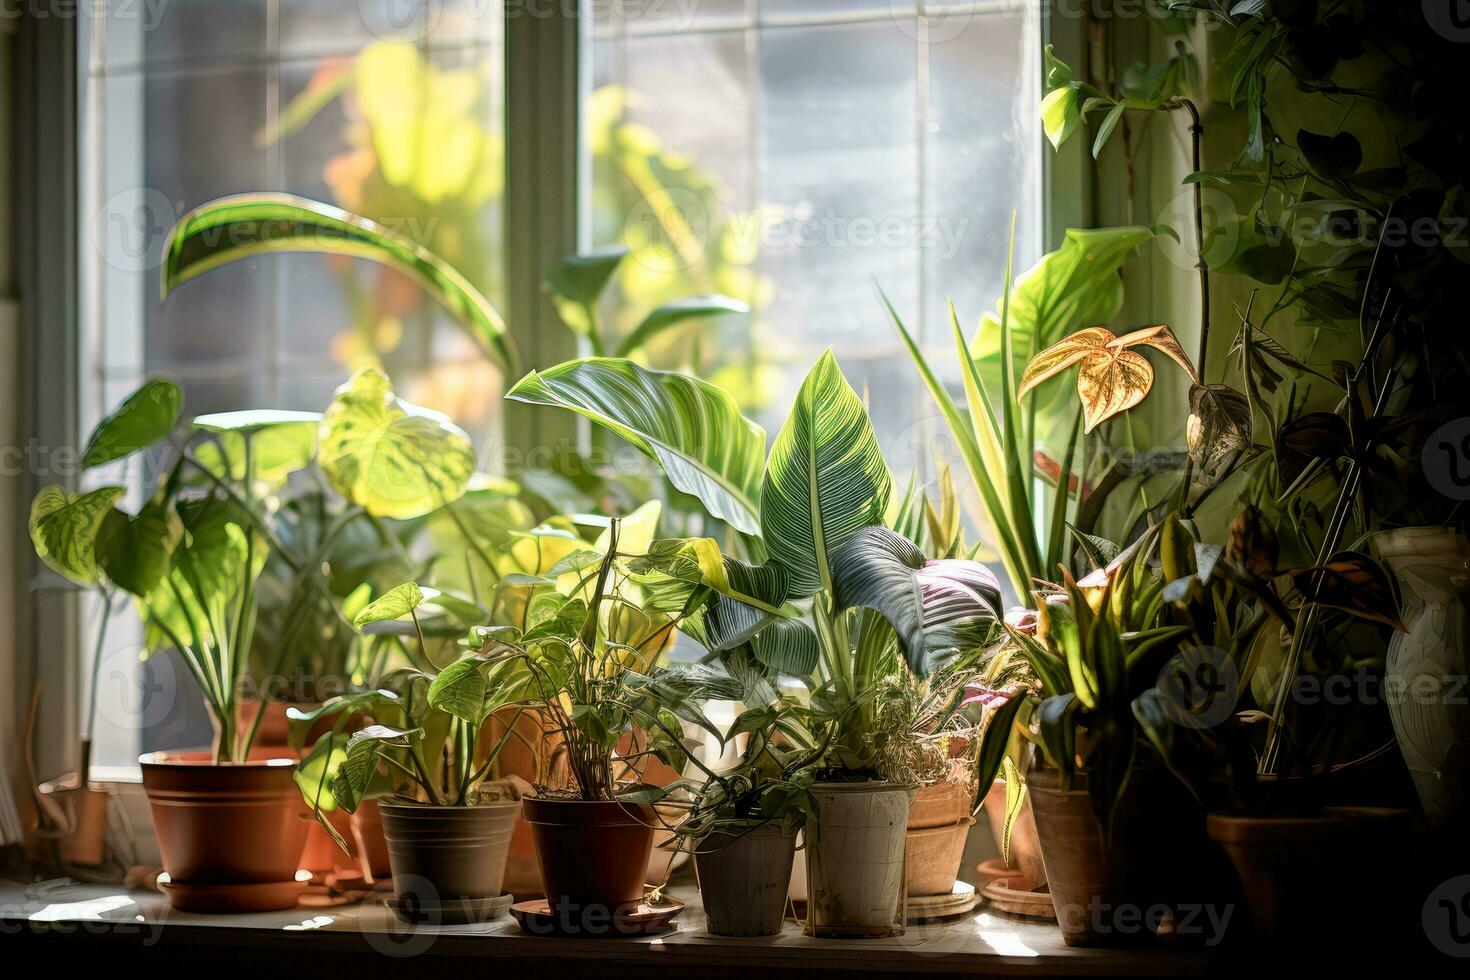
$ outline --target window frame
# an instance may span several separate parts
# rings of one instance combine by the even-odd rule
[[[79,308],[80,212],[78,18],[28,15],[19,20],[10,67],[16,241],[29,246],[16,250],[16,284],[21,326],[20,431],[27,446],[80,447]],[[522,4],[505,5],[505,232],[506,320],[525,364],[551,363],[578,355],[575,341],[540,288],[541,270],[558,258],[588,246],[580,205],[590,191],[590,168],[580,151],[581,111],[590,90],[586,56],[592,33],[575,5],[551,3],[528,17]],[[76,759],[84,680],[85,598],[71,590],[33,588],[46,579],[25,535],[30,500],[43,483],[60,481],[75,489],[77,473],[47,474],[32,466],[16,482],[13,504],[15,587],[10,598],[15,635],[13,664],[0,645],[0,675],[12,681],[11,700],[0,713],[24,721],[34,684],[43,691],[36,740],[38,773],[44,777],[66,772]],[[1042,153],[1042,247],[1055,249],[1067,227],[1087,227],[1094,210],[1093,164],[1081,140],[1074,140],[1059,153]],[[581,440],[587,428],[568,413],[550,413],[507,402],[501,439],[506,460],[529,459],[535,449]],[[1029,0],[1041,4],[1041,39],[1072,65],[1086,65],[1089,52],[1087,17],[1059,16],[1055,0]],[[135,774],[110,770],[98,774],[106,781],[134,782]],[[20,747],[9,743],[4,758],[13,765]]]

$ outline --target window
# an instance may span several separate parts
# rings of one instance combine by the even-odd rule
[[[645,356],[655,367],[688,368],[731,390],[774,435],[809,364],[828,344],[838,348],[850,379],[869,396],[880,438],[894,468],[926,467],[942,425],[877,301],[875,280],[927,345],[948,351],[947,300],[971,326],[1000,292],[1012,208],[1021,208],[1015,260],[1022,269],[1041,252],[1041,138],[1034,108],[1039,96],[1040,3],[1032,0],[582,0],[584,154],[590,179],[581,205],[584,242],[630,247],[603,319],[624,332],[660,301],[695,293],[722,292],[752,305],[750,317],[727,317],[664,334]],[[225,194],[268,189],[328,201],[397,228],[453,262],[499,306],[512,291],[502,259],[507,149],[521,134],[506,131],[506,34],[509,17],[565,15],[561,6],[474,0],[180,0],[154,5],[113,2],[79,29],[82,432],[148,375],[169,375],[184,383],[189,415],[259,406],[319,410],[354,366],[380,360],[407,398],[449,413],[487,448],[497,439],[505,381],[412,286],[377,266],[299,255],[240,263],[211,273],[160,304],[157,283],[166,229],[188,209]],[[131,767],[139,751],[207,742],[209,724],[195,698],[173,698],[169,663],[139,664],[129,616],[115,616],[106,642],[94,758],[103,767]],[[140,494],[151,476],[145,467],[124,475]]]
[[[608,6],[595,21],[586,145],[592,157],[591,232],[596,244],[621,243],[633,250],[608,318],[629,329],[650,306],[679,294],[720,291],[752,304],[751,320],[724,318],[715,334],[695,338],[696,326],[650,353],[666,366],[687,367],[731,390],[771,434],[785,418],[803,374],[823,348],[833,345],[852,384],[868,393],[880,439],[894,468],[929,465],[935,412],[874,291],[877,282],[924,343],[952,351],[946,303],[952,299],[968,328],[994,303],[1002,288],[1011,210],[1020,207],[1016,262],[1023,269],[1039,255],[1041,140],[1035,109],[1039,96],[1039,5],[1034,3],[859,0],[732,0],[692,5],[631,1]]]

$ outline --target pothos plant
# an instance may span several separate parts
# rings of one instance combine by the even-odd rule
[[[730,395],[711,384],[676,373],[650,371],[624,359],[586,358],[529,374],[508,393],[512,399],[570,409],[606,427],[659,463],[674,486],[694,496],[738,534],[737,548],[759,565],[726,555],[719,563],[683,556],[669,571],[704,582],[713,592],[709,605],[685,622],[684,630],[715,655],[740,649],[773,673],[815,678],[810,722],[827,733],[826,762],[850,774],[873,774],[880,753],[877,696],[890,669],[909,669],[924,677],[944,659],[990,632],[1000,594],[994,576],[980,563],[963,559],[928,560],[911,541],[883,526],[893,488],[867,413],[829,352],[819,359],[801,386],[795,405],[766,457],[762,428],[742,416]]]
[[[145,451],[157,452],[163,479],[141,508],[132,515],[116,506],[126,490],[120,485],[77,494],[54,486],[41,491],[32,509],[32,535],[39,557],[74,581],[98,585],[108,604],[117,589],[134,596],[148,651],[177,650],[201,691],[217,724],[216,761],[246,760],[265,712],[242,728],[238,707],[245,689],[261,598],[255,586],[269,555],[275,553],[305,583],[292,597],[326,592],[324,566],[341,531],[354,522],[420,516],[463,493],[474,464],[468,437],[443,418],[397,400],[383,374],[368,368],[343,386],[325,413],[249,411],[201,416],[180,428],[182,397],[179,387],[166,379],[149,382],[100,424],[84,456],[89,467],[115,463]],[[283,545],[272,491],[292,473],[317,465],[347,505],[305,555]],[[275,675],[294,646],[293,630],[309,618],[300,616],[281,637],[270,673]]]

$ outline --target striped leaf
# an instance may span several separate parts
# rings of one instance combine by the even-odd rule
[[[985,642],[996,627],[1001,598],[997,579],[985,566],[977,562],[957,559],[927,560],[915,544],[885,527],[876,526],[863,529],[834,554],[834,600],[837,610],[863,606],[880,612],[894,628],[912,671],[922,679],[934,670],[941,656],[956,649],[973,648]]]
[[[516,371],[516,358],[506,326],[494,307],[462,274],[418,242],[363,217],[320,202],[284,194],[252,193],[221,198],[203,205],[181,217],[166,242],[161,285],[164,300],[178,286],[233,261],[284,252],[311,252],[343,255],[376,261],[405,274],[448,310],[483,351],[507,373]]]
[[[750,535],[760,533],[760,494],[765,435],[760,426],[742,416],[733,397],[718,387],[678,373],[647,370],[625,359],[593,357],[570,361],[542,371],[533,371],[513,387],[507,396],[517,401],[566,408],[606,427],[660,464],[673,486],[700,499],[711,515]]]
[[[791,413],[775,441],[768,460],[761,500],[761,524],[769,554],[789,570],[792,597],[802,597],[833,586],[832,555],[862,529],[881,522],[891,493],[891,479],[865,407],[842,374],[830,349],[819,358],[803,383]]]

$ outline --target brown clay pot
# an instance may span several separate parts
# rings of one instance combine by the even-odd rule
[[[913,896],[944,895],[952,892],[970,829],[975,822],[970,815],[971,799],[967,787],[959,782],[945,781],[918,789],[909,807],[905,847],[906,894]]]
[[[997,849],[1003,857],[997,859],[1012,873],[1007,875],[1010,887],[1022,891],[1032,891],[1046,882],[1046,876],[1034,813],[1029,794],[1023,797],[1020,810],[1012,826],[1009,853],[1010,861],[1005,861],[1004,828],[1006,801],[1006,784],[998,779],[986,794],[983,806]]]
[[[1153,934],[1140,917],[1145,911],[1166,908],[1175,922],[1183,922],[1191,907],[1224,909],[1234,901],[1218,851],[1204,833],[1204,813],[1173,776],[1161,769],[1135,768],[1115,813],[1110,841],[1105,847],[1101,829],[1092,809],[1085,772],[1076,773],[1071,790],[1063,791],[1056,771],[1035,769],[1027,778],[1047,880],[1065,942],[1075,946],[1125,945],[1152,940]],[[1205,923],[1189,919],[1190,933],[1176,936],[1182,942],[1220,942],[1224,937],[1205,933]]]
[[[651,805],[609,801],[582,801],[527,798],[522,801],[524,816],[531,825],[537,858],[542,872],[544,893],[554,910],[560,905],[576,910],[592,908],[607,910],[641,900],[645,890],[644,874],[648,864],[658,819]]]
[[[378,806],[391,866],[395,895],[402,902],[411,896],[419,902],[440,903],[493,898],[501,896],[507,851],[520,806],[519,802],[486,804],[474,806],[447,806],[379,801]]]
[[[144,789],[149,800],[164,869],[175,886],[250,885],[265,886],[295,882],[308,827],[301,794],[293,778],[296,760],[285,758],[215,766],[209,753],[153,753],[140,758]],[[192,911],[237,910],[238,906],[225,901],[210,909],[211,898],[189,903]],[[294,905],[297,891],[283,890],[276,908]],[[178,908],[177,890],[170,892],[170,899]]]
[[[1405,810],[1375,807],[1329,807],[1314,815],[1263,817],[1210,813],[1206,821],[1210,836],[1222,846],[1237,871],[1257,937],[1268,943],[1290,938],[1293,943],[1327,938],[1349,940],[1354,932],[1351,924],[1358,920],[1377,941],[1385,938],[1386,927],[1402,931],[1405,923],[1384,923],[1382,895],[1398,893],[1384,874],[1363,874],[1363,856],[1401,852],[1410,824]],[[1379,870],[1394,874],[1391,861]]]
[[[351,838],[355,844],[359,863],[370,880],[387,880],[391,875],[390,859],[378,802],[375,798],[362,801],[351,816]]]
[[[46,822],[46,835],[56,841],[55,857],[64,865],[96,866],[102,864],[106,856],[106,840],[110,793],[94,784],[82,785],[77,773],[72,772],[58,779],[41,784],[38,788]]]

